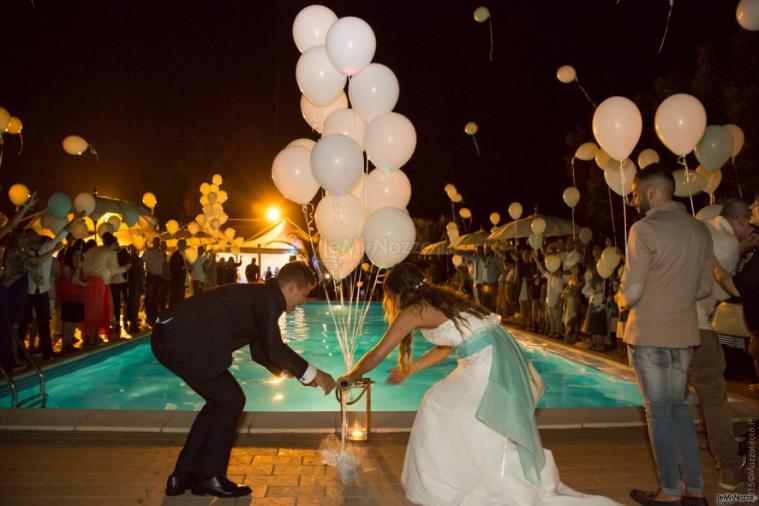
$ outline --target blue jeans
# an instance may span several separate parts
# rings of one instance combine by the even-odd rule
[[[703,479],[700,466],[698,441],[692,418],[689,413],[686,401],[687,395],[687,375],[694,348],[664,348],[628,345],[629,361],[635,372],[644,401],[650,439],[659,477],[662,492],[674,496],[680,496],[680,468],[688,491],[697,493],[703,491]]]

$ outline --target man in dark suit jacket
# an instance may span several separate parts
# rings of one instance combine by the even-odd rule
[[[309,293],[317,283],[314,274],[304,262],[290,262],[283,267],[278,278],[263,284],[237,284],[225,285],[178,302],[159,316],[151,341],[154,354],[161,363],[181,378],[196,392],[206,400],[193,425],[167,484],[166,495],[179,495],[190,487],[195,494],[234,497],[251,494],[250,487],[239,487],[225,477],[237,422],[245,404],[245,397],[240,386],[228,370],[235,350],[248,344],[253,359],[277,375],[284,372],[299,379],[304,385],[321,387],[327,395],[336,386],[332,376],[315,368],[282,342],[278,321],[283,311],[290,311],[306,301]]]

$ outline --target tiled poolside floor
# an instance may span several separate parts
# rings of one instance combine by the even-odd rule
[[[399,482],[407,434],[379,434],[369,443],[362,446],[363,468],[359,483],[354,486],[342,486],[336,478],[334,469],[322,464],[317,449],[323,435],[239,435],[228,472],[231,479],[253,487],[253,497],[231,500],[222,500],[186,495],[174,498],[164,497],[165,477],[172,467],[184,435],[160,433],[110,433],[1,431],[0,436],[0,504],[17,506],[144,505],[191,505],[214,504],[300,506],[323,505],[407,505]],[[615,428],[611,429],[578,429],[541,431],[545,446],[553,451],[564,482],[581,491],[609,496],[625,504],[634,504],[627,496],[631,487],[656,489],[656,479],[645,430],[641,428]],[[701,455],[710,503],[714,504],[717,475],[711,456],[703,449]]]

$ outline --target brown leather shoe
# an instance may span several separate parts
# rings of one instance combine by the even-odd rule
[[[633,489],[630,494],[630,497],[637,502],[645,506],[680,506],[684,504],[681,500],[669,501],[660,501],[655,499],[659,491],[650,492],[637,489]]]

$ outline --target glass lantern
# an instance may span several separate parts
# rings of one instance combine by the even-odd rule
[[[338,388],[336,392],[337,398],[341,405],[341,418],[342,426],[341,435],[348,441],[367,441],[371,427],[371,385],[373,382],[367,378],[362,378],[345,388]]]

